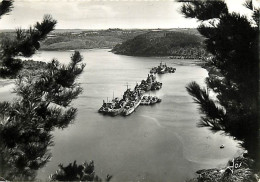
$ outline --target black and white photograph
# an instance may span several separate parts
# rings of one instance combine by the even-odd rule
[[[260,182],[260,73],[259,50],[260,21],[260,0],[0,0],[0,181],[35,181],[39,182],[62,181],[128,182]]]

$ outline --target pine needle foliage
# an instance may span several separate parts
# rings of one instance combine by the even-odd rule
[[[40,41],[44,40],[47,36],[47,34],[54,30],[57,21],[52,18],[51,15],[45,15],[42,22],[37,22],[34,26],[29,28],[30,29],[24,30],[19,28],[16,30],[16,34],[15,38],[6,38],[1,41],[0,62],[0,77],[7,78],[7,77],[11,78],[15,78],[18,74],[19,72],[22,68],[22,60],[16,57],[19,56],[29,57],[32,56],[40,47]]]
[[[259,63],[258,59],[259,23],[259,9],[254,7],[252,1],[245,1],[245,7],[252,11],[252,19],[237,13],[230,13],[224,1],[190,1],[183,4],[181,11],[187,18],[196,18],[201,23],[197,30],[205,37],[204,43],[207,50],[212,56],[204,60],[206,67],[209,71],[209,75],[206,79],[207,91],[194,82],[190,83],[187,87],[188,93],[193,97],[195,102],[199,104],[199,108],[202,114],[200,126],[207,126],[214,130],[222,130],[238,139],[244,141],[244,145],[250,148],[249,153],[253,155],[256,153],[259,124],[258,120],[259,106],[258,99],[259,95]],[[254,151],[248,144],[253,137],[256,143]],[[213,92],[217,96],[214,99],[209,97],[209,92]]]
[[[4,1],[0,2],[0,19],[2,15],[5,15],[9,13],[13,7],[13,0],[2,0]]]
[[[50,177],[51,181],[86,181],[97,182],[101,182],[103,181],[100,177],[95,174],[95,170],[94,161],[90,161],[89,163],[85,162],[83,164],[79,165],[75,161],[64,167],[62,163],[61,165],[60,163],[59,168],[54,174],[51,174]],[[109,182],[110,181],[112,177],[111,175],[107,175],[105,182]]]
[[[67,65],[61,65],[56,59],[47,64],[47,68],[38,75],[34,76],[28,75],[19,76],[16,82],[16,86],[14,90],[18,97],[14,102],[4,102],[0,103],[1,109],[1,123],[0,127],[1,145],[1,156],[9,156],[2,158],[2,162],[9,166],[8,170],[2,173],[10,180],[18,179],[27,180],[33,179],[33,176],[23,175],[22,177],[21,174],[26,174],[30,171],[36,170],[44,166],[48,162],[51,157],[51,153],[49,151],[49,147],[53,145],[53,137],[51,133],[55,128],[66,128],[75,118],[77,110],[76,108],[70,106],[72,100],[76,99],[82,91],[82,89],[76,80],[82,72],[85,65],[81,63],[83,59],[79,52],[75,51],[71,58],[71,62]]]
[[[71,62],[67,65],[60,64],[58,60],[52,60],[48,65],[41,63],[42,68],[35,72],[20,72],[23,65],[22,61],[16,56],[31,57],[40,47],[40,41],[44,40],[50,32],[54,30],[57,21],[52,18],[51,15],[45,15],[42,22],[38,22],[32,27],[26,30],[17,28],[15,38],[6,38],[1,41],[0,49],[0,77],[7,78],[16,78],[15,88],[13,92],[18,96],[13,102],[0,102],[0,178],[6,180],[19,180],[28,181],[35,180],[37,170],[45,165],[51,158],[49,147],[53,145],[53,137],[51,133],[55,128],[66,128],[76,118],[77,109],[70,105],[73,100],[77,98],[82,91],[82,89],[76,81],[86,65],[82,64],[83,58],[77,50],[71,55]],[[12,10],[13,0],[4,0],[0,2],[0,17]]]

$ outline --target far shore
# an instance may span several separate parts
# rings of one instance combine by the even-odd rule
[[[85,50],[93,50],[106,49],[110,52],[114,53],[115,54],[127,56],[131,56],[144,57],[151,57],[166,58],[173,59],[194,60],[200,60],[203,58],[199,57],[188,56],[178,55],[157,55],[159,56],[154,55],[150,56],[151,55],[133,55],[119,54],[112,51],[113,47],[112,48],[110,47],[94,47],[92,48],[79,48],[71,49],[63,48],[65,49],[61,48],[50,48],[52,49],[44,48],[40,48],[39,51],[56,51],[60,52],[64,51]]]

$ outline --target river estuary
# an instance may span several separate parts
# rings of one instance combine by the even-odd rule
[[[75,160],[80,163],[94,159],[97,176],[105,177],[107,173],[113,175],[112,181],[145,181],[154,182],[163,181],[180,182],[193,177],[196,171],[200,169],[225,166],[227,161],[242,151],[233,139],[220,133],[213,133],[206,128],[200,128],[196,126],[200,118],[198,107],[193,101],[191,96],[186,91],[185,87],[190,81],[195,81],[202,85],[207,74],[206,70],[196,65],[194,60],[183,60],[163,58],[147,58],[116,55],[105,49],[98,49],[94,50],[81,50],[86,66],[84,71],[78,80],[85,91],[73,102],[73,106],[79,109],[75,122],[65,129],[53,131],[55,146],[51,147],[52,159],[46,166],[38,171],[38,179],[44,180],[58,168],[58,164],[62,163],[66,165]],[[122,97],[128,82],[129,88],[134,88],[135,84],[146,78],[151,67],[158,66],[161,61],[166,62],[168,66],[177,68],[176,73],[157,76],[157,80],[163,83],[162,90],[150,92],[151,95],[156,95],[162,99],[161,103],[151,106],[139,106],[133,114],[126,117],[120,116],[114,117],[104,116],[96,111],[102,106],[102,100],[111,100],[114,92],[115,97]],[[72,51],[41,51],[33,56],[33,60],[49,61],[53,58],[57,58],[61,62],[68,64]],[[0,91],[1,100],[11,97],[7,86]],[[226,145],[224,149],[219,149],[222,144]]]

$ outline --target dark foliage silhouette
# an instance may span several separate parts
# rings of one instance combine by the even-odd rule
[[[13,7],[13,0],[2,0],[4,1],[0,2],[0,19],[1,17],[1,16],[9,13]]]
[[[85,64],[81,64],[83,58],[77,50],[72,54],[70,63],[67,65],[60,64],[58,60],[53,59],[50,63],[36,62],[32,60],[22,61],[17,56],[29,57],[35,53],[40,47],[40,41],[43,41],[54,28],[57,22],[49,15],[45,15],[41,23],[38,22],[27,30],[17,29],[16,36],[12,37],[8,36],[1,39],[0,62],[0,77],[7,78],[5,77],[16,78],[15,89],[12,91],[18,96],[13,102],[0,102],[0,177],[2,181],[11,180],[28,181],[35,180],[38,169],[44,166],[50,160],[51,156],[49,149],[54,143],[52,133],[50,133],[56,128],[64,129],[76,118],[77,109],[70,105],[73,100],[77,98],[82,91],[82,89],[76,81],[84,69]],[[59,166],[63,173],[59,172],[52,176],[51,180],[65,180],[73,181],[77,180],[90,181],[103,181],[94,173],[94,161],[77,166],[76,162],[66,167]],[[6,14],[11,11],[13,1],[7,1],[3,0],[0,4],[0,16]],[[112,176],[108,175],[106,181],[110,180]]]
[[[27,30],[17,29],[16,32],[16,36],[13,38],[9,37],[5,37],[1,42],[0,60],[1,62],[0,73],[0,77],[7,78],[5,77],[15,78],[19,72],[22,68],[22,63],[21,59],[20,59],[15,56],[20,56],[29,57],[34,54],[36,50],[40,49],[40,45],[39,41],[41,41],[45,39],[48,33],[55,29],[54,28],[57,22],[57,21],[53,19],[50,15],[45,15],[42,22],[41,23],[37,22],[33,27],[31,27]]]
[[[67,65],[61,65],[56,59],[47,64],[47,68],[41,71],[38,75],[34,76],[29,74],[18,77],[14,91],[18,97],[14,102],[4,102],[0,103],[1,109],[1,123],[0,127],[1,145],[1,174],[9,180],[31,180],[35,178],[33,171],[43,167],[50,158],[51,154],[49,151],[49,147],[53,145],[52,135],[50,132],[57,128],[65,128],[73,121],[76,115],[77,109],[70,106],[71,101],[77,97],[82,92],[82,88],[76,83],[76,79],[82,72],[85,65],[79,63],[82,62],[82,57],[77,50],[71,57],[71,62]]]
[[[71,163],[68,165],[64,167],[62,163],[61,165],[60,163],[59,168],[54,174],[51,174],[50,177],[51,181],[88,181],[101,182],[103,181],[100,177],[95,174],[94,168],[94,161],[90,161],[89,163],[85,162],[83,164],[79,165],[74,160],[73,164]],[[106,179],[105,180],[106,182],[110,181],[112,177],[111,175],[107,175]]]
[[[206,38],[204,42],[207,50],[212,56],[205,59],[205,66],[209,71],[209,75],[206,79],[207,91],[194,82],[190,83],[187,87],[189,94],[193,96],[195,102],[199,104],[202,115],[201,119],[200,126],[207,126],[216,131],[222,130],[238,139],[243,141],[243,145],[248,151],[251,158],[258,159],[257,148],[258,150],[259,128],[258,117],[259,109],[258,90],[259,70],[258,53],[259,19],[259,9],[254,8],[251,1],[246,1],[245,6],[251,10],[253,15],[251,20],[244,16],[236,13],[229,13],[227,6],[224,1],[196,1],[192,2],[184,3],[181,9],[182,13],[188,18],[195,18],[202,23],[198,28],[199,32]],[[213,91],[216,95],[216,98],[210,98],[208,93]]]

